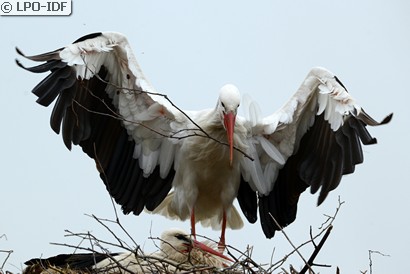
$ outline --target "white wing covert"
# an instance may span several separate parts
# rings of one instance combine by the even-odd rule
[[[173,167],[175,156],[178,151],[178,141],[167,137],[180,128],[188,128],[187,119],[164,98],[156,93],[144,76],[126,39],[122,34],[111,32],[89,34],[79,39],[72,44],[51,52],[34,56],[25,56],[18,50],[19,54],[34,61],[46,62],[37,66],[27,68],[17,61],[18,65],[29,71],[37,73],[52,72],[32,90],[38,98],[37,102],[46,107],[56,100],[51,116],[50,125],[58,135],[61,129],[64,142],[69,150],[73,144],[81,146],[84,152],[96,161],[97,168],[109,192],[122,207],[125,214],[132,212],[138,215],[145,207],[152,211],[165,197],[171,188],[175,171]]]
[[[314,68],[310,72],[298,90],[285,105],[273,114],[262,119],[257,123],[250,121],[248,126],[251,133],[248,140],[250,148],[250,155],[256,162],[244,157],[241,162],[242,172],[242,180],[238,195],[238,200],[245,215],[250,222],[256,222],[258,206],[262,227],[267,237],[273,237],[275,230],[279,229],[272,219],[272,215],[282,227],[292,223],[296,216],[296,208],[299,196],[307,187],[311,186],[311,194],[321,189],[317,204],[322,203],[330,191],[337,187],[343,174],[353,173],[356,164],[363,162],[363,155],[360,140],[364,145],[377,143],[367,130],[366,125],[375,126],[389,122],[392,115],[387,116],[381,123],[375,121],[358,106],[338,78],[328,71],[322,68]]]

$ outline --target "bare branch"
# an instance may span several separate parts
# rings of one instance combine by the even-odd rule
[[[175,104],[169,98],[166,94],[159,93],[146,91],[140,88],[128,88],[116,85],[110,82],[103,79],[94,71],[89,68],[84,59],[83,60],[86,67],[85,73],[89,70],[98,80],[119,90],[130,92],[137,94],[142,94],[153,95],[163,97],[167,101],[178,111],[185,117],[194,125],[196,129],[183,129],[175,133],[168,134],[162,133],[140,122],[127,120],[123,117],[108,107],[108,106],[102,99],[95,95],[84,84],[83,86],[91,95],[102,102],[112,114],[100,113],[89,109],[81,105],[77,100],[73,100],[76,104],[80,106],[86,110],[96,114],[100,114],[109,116],[113,118],[122,120],[126,122],[136,124],[144,127],[156,133],[163,137],[169,138],[180,139],[197,136],[198,137],[205,137],[210,139],[222,145],[229,146],[229,144],[221,141],[213,137],[208,133],[200,126],[185,112]],[[179,133],[185,131],[192,131],[194,130],[199,130],[203,135],[199,134],[195,132],[184,136],[175,136]],[[244,151],[236,147],[233,148],[241,153],[247,158],[253,161],[254,159]],[[86,75],[84,75],[83,79],[86,79]]]
[[[370,274],[372,274],[372,264],[373,266],[372,258],[372,254],[376,254],[386,257],[390,257],[390,255],[382,253],[383,252],[378,251],[368,250],[369,258],[369,268]]]
[[[109,231],[111,235],[115,238],[121,247],[124,248],[124,241],[119,238],[103,221],[103,219],[98,218],[94,215],[91,215],[92,219],[93,218],[99,223],[108,231]],[[114,222],[118,224],[120,222]],[[109,220],[104,220],[107,221],[111,221]]]
[[[300,274],[303,274],[307,272],[305,271],[311,270],[311,267],[309,266],[317,265],[315,266],[319,266],[318,264],[314,264],[314,260],[319,253],[322,247],[330,234],[331,231],[333,227],[331,224],[326,230],[326,232],[319,244],[316,246],[315,244],[315,249],[304,268],[300,271]],[[321,267],[326,266],[324,265],[320,265]],[[313,240],[312,241],[313,243]]]
[[[312,232],[310,228],[310,240],[307,241],[301,244],[295,249],[293,250],[276,263],[272,264],[268,270],[268,272],[272,272],[282,266],[289,257],[298,250],[302,248],[304,246],[312,242],[315,247],[315,245],[313,241],[322,235],[333,223],[341,207],[345,202],[341,200],[339,195],[338,200],[338,205],[335,211],[334,215],[329,218],[330,217],[326,215],[324,215],[328,217],[326,221],[320,226],[321,231],[314,236],[312,236]],[[324,225],[327,224],[327,226]]]
[[[287,235],[281,226],[273,216],[269,213],[270,216],[273,220],[282,233],[291,245],[296,252],[308,267],[311,272],[314,273],[310,266],[303,256],[299,251],[299,250],[293,243]]]
[[[232,264],[220,269],[207,265],[198,265],[193,257],[188,256],[186,263],[180,263],[164,258],[160,258],[144,254],[137,244],[135,249],[131,249],[115,232],[112,225],[119,226],[121,223],[117,220],[112,220],[99,218],[94,215],[86,215],[91,217],[106,229],[115,239],[114,243],[110,241],[101,239],[89,232],[76,233],[66,230],[66,237],[75,237],[80,238],[82,244],[88,244],[88,246],[52,243],[53,244],[93,253],[94,254],[103,254],[110,260],[108,265],[109,269],[101,269],[101,271],[110,270],[120,271],[124,273],[130,273],[134,270],[125,265],[112,254],[107,247],[115,247],[129,252],[130,256],[135,256],[134,263],[134,267],[152,270],[152,272],[160,273],[177,271],[181,273],[196,273],[200,272],[215,273],[273,273],[277,269],[294,253],[298,253],[305,263],[304,267],[300,273],[314,273],[311,267],[325,267],[328,265],[315,263],[314,260],[324,244],[332,228],[332,224],[342,203],[339,198],[339,206],[334,215],[328,218],[328,222],[326,227],[315,236],[311,229],[310,234],[310,240],[296,247],[282,229],[282,232],[291,244],[294,249],[275,265],[271,265],[268,269],[254,261],[251,257],[253,248],[248,246],[244,252],[237,249],[231,246],[227,246],[226,251],[236,261]],[[314,245],[314,250],[308,260],[304,260],[299,250],[304,244],[309,243],[314,244],[314,240],[324,233],[325,234],[317,245]],[[294,274],[299,273],[290,265],[290,272],[282,268],[281,273],[290,273]],[[57,265],[54,273],[62,272],[60,273],[72,273],[70,272],[64,272],[65,268],[60,268]],[[150,239],[155,243],[160,239],[151,235]],[[204,236],[196,235],[208,240],[212,240]],[[97,264],[94,258],[94,266]],[[160,249],[160,245],[155,245]],[[121,229],[125,229],[121,225]],[[46,269],[50,266],[45,266]],[[218,242],[212,241],[216,244]]]
[[[0,270],[1,272],[4,267],[7,261],[11,255],[14,251],[12,250],[0,250],[1,253],[7,253],[7,255],[5,259],[0,267]]]
[[[339,203],[336,209],[336,211],[333,216],[330,216],[325,214],[323,215],[327,217],[327,220],[318,228],[319,230],[324,228],[325,230],[326,228],[326,224],[329,223],[328,226],[330,226],[332,224],[336,217],[341,207],[345,202],[340,200],[340,196],[338,196],[338,203]]]

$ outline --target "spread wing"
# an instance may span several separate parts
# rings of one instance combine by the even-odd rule
[[[69,150],[73,144],[81,146],[84,152],[94,160],[108,191],[126,214],[132,212],[138,215],[145,207],[152,211],[165,197],[171,188],[175,173],[174,162],[178,149],[178,140],[169,137],[190,126],[188,119],[177,110],[163,97],[157,94],[145,78],[125,37],[118,33],[92,33],[79,39],[72,44],[54,51],[34,56],[25,56],[17,49],[18,53],[29,59],[44,63],[27,69],[17,60],[17,64],[29,71],[39,73],[52,72],[33,89],[33,93],[38,97],[37,102],[46,107],[55,101],[50,120],[51,127],[57,134],[61,133],[65,144]]]
[[[238,200],[245,215],[250,222],[255,222],[257,218],[257,208],[259,208],[260,221],[265,235],[269,238],[274,236],[275,230],[279,230],[272,217],[283,227],[293,222],[296,216],[297,204],[300,194],[310,187],[311,193],[315,193],[320,189],[318,201],[319,206],[330,192],[339,185],[342,175],[354,172],[355,165],[363,162],[362,145],[374,144],[376,141],[367,130],[366,125],[375,126],[388,123],[392,117],[392,113],[380,122],[376,122],[359,106],[355,102],[338,78],[328,71],[322,68],[314,68],[310,72],[298,90],[285,105],[273,114],[263,119],[248,121],[250,135],[248,141],[251,156],[256,160],[242,159],[242,179],[238,195]]]

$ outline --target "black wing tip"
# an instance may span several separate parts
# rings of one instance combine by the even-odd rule
[[[18,67],[19,66],[21,68],[26,69],[26,67],[20,62],[21,61],[16,58],[15,61]]]
[[[24,57],[26,57],[24,53],[17,47],[15,47],[15,49],[17,53],[18,54]]]
[[[84,41],[90,39],[95,38],[101,36],[102,36],[103,33],[101,32],[96,32],[94,33],[88,34],[81,37],[74,41],[73,43],[76,43]]]
[[[367,142],[366,141],[365,145],[373,145],[378,143],[377,138],[374,137],[372,138]]]
[[[250,221],[248,222],[252,224],[256,223],[256,222],[258,219],[256,215],[251,216],[247,217],[247,220]]]
[[[379,124],[381,125],[389,123],[392,119],[393,117],[393,113],[391,113],[385,117]]]
[[[26,58],[25,54],[17,47],[15,47],[15,49],[18,55],[19,55]],[[16,57],[15,61],[18,66],[24,69],[26,69],[26,68]]]
[[[276,230],[272,229],[273,230],[269,229],[270,230],[266,229],[268,230],[263,230],[265,234],[265,237],[268,239],[270,239],[274,237],[275,235]]]
[[[382,121],[379,122],[377,121],[373,118],[362,108],[358,114],[353,114],[355,117],[363,122],[367,125],[372,126],[376,126],[383,125],[388,123],[392,120],[393,114],[394,113],[391,113],[385,117]]]
[[[317,202],[317,206],[319,206],[324,202],[327,197],[329,193],[328,191],[321,191],[321,193],[319,195]]]

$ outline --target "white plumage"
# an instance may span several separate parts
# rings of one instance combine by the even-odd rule
[[[192,238],[193,237],[183,230],[172,228],[164,231],[160,238],[159,250],[150,254],[142,254],[140,251],[136,252],[130,252],[106,254],[95,253],[63,254],[44,259],[32,259],[26,262],[27,267],[22,274],[73,273],[147,273],[181,273],[205,267],[210,270],[202,273],[212,273],[215,268],[223,268],[232,264],[232,260],[214,249],[218,246],[213,242],[209,241],[199,242]]]
[[[151,254],[144,256],[137,256],[133,253],[123,253],[103,260],[92,267],[98,273],[128,273],[122,268],[125,268],[133,273],[177,273],[191,270],[195,270],[195,266],[208,266],[218,268],[222,268],[231,264],[232,260],[219,253],[215,249],[217,245],[212,242],[208,241],[204,243],[197,242],[185,231],[178,229],[170,229],[163,232],[161,236],[160,250]]]
[[[391,119],[391,115],[379,123],[373,120],[354,100],[335,75],[323,68],[315,68],[310,71],[300,87],[285,105],[271,115],[264,118],[260,117],[258,107],[251,102],[249,109],[250,120],[236,115],[241,99],[237,88],[229,84],[222,88],[215,108],[205,110],[184,112],[173,106],[164,96],[158,95],[143,74],[125,37],[117,33],[108,32],[91,34],[62,49],[28,58],[35,61],[48,61],[42,65],[26,69],[33,72],[44,72],[51,69],[51,74],[32,90],[40,98],[36,101],[46,107],[57,98],[51,118],[51,126],[56,133],[62,132],[64,142],[70,150],[72,144],[80,145],[85,153],[95,160],[101,177],[110,193],[122,207],[124,213],[140,214],[143,209],[159,213],[171,218],[190,219],[194,235],[196,221],[222,229],[220,245],[224,245],[225,227],[240,228],[243,224],[239,214],[232,204],[236,197],[245,216],[252,223],[256,221],[258,208],[262,227],[266,236],[271,238],[279,227],[273,222],[272,217],[283,227],[295,220],[299,195],[309,186],[313,194],[321,188],[318,204],[324,200],[329,192],[337,187],[343,174],[353,173],[356,164],[363,162],[361,143],[370,144],[377,142],[366,129],[366,125],[373,126],[386,123]],[[194,98],[194,91],[187,91]]]

